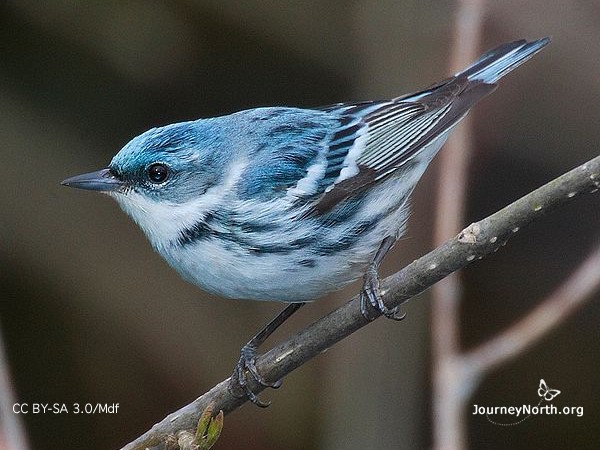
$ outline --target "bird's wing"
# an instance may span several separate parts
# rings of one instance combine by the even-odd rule
[[[342,163],[342,168],[337,178],[323,189],[323,193],[313,207],[313,212],[322,213],[329,211],[341,201],[361,191],[396,172],[429,144],[452,128],[459,120],[463,118],[474,104],[494,90],[499,79],[526,61],[548,44],[549,39],[545,38],[530,42],[521,40],[501,45],[487,52],[471,65],[455,75],[419,92],[402,96],[388,102],[365,103],[356,105],[348,104],[335,105],[323,109],[329,112],[359,118],[359,123],[353,125],[354,139]],[[328,153],[335,154],[330,144]]]
[[[265,158],[257,157],[245,177],[247,181],[245,187],[254,197],[264,195],[267,199],[284,194],[312,204],[311,211],[319,215],[328,212],[342,201],[363,191],[374,184],[392,175],[417,155],[433,141],[451,129],[476,102],[494,90],[498,79],[525,61],[547,44],[547,38],[535,42],[518,41],[500,46],[488,52],[462,72],[434,85],[429,89],[387,101],[336,104],[314,110],[305,110],[289,108],[268,108],[261,110],[263,127],[261,134],[265,143],[259,145]]]
[[[400,168],[430,142],[457,122],[479,98],[492,90],[493,86],[460,78],[453,80],[415,101],[396,100],[338,104],[314,110],[306,110],[291,108],[271,108],[249,111],[260,139],[253,144],[256,150],[251,156],[251,162],[242,177],[238,192],[241,197],[265,200],[286,196],[302,202],[311,202],[314,212],[321,213],[328,211],[341,201],[390,175]],[[258,114],[263,120],[256,120]]]
[[[344,135],[343,139],[333,139],[328,146],[326,175],[320,190],[322,194],[314,206],[314,212],[321,213],[328,211],[341,201],[348,197],[389,176],[402,167],[430,143],[457,123],[468,111],[473,104],[493,90],[495,85],[469,80],[465,77],[457,77],[448,80],[444,85],[438,85],[426,94],[421,93],[415,100],[410,97],[384,102],[373,103],[368,108],[365,104],[353,105],[339,105],[325,109],[332,113],[336,112],[344,117],[353,117],[352,125],[334,133]],[[343,150],[336,150],[339,141],[347,143]]]
[[[456,79],[415,101],[399,100],[338,104],[315,110],[305,110],[290,108],[272,108],[248,113],[265,115],[264,121],[256,121],[256,131],[262,138],[253,145],[256,149],[238,187],[238,195],[242,198],[266,201],[286,195],[296,201],[312,203],[312,212],[325,213],[341,201],[361,191],[398,170],[431,141],[455,124],[479,98],[492,90],[494,85],[469,82],[465,79]]]

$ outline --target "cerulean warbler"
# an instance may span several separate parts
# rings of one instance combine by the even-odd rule
[[[126,144],[105,169],[64,180],[67,186],[104,192],[112,196],[142,229],[157,252],[187,280],[216,295],[238,299],[275,300],[294,303],[242,349],[242,357],[232,378],[255,403],[261,404],[247,387],[245,369],[264,385],[270,385],[255,370],[256,347],[303,302],[320,297],[364,276],[361,310],[368,319],[380,314],[399,319],[398,311],[388,309],[381,300],[377,270],[385,254],[403,232],[408,214],[407,198],[452,129],[477,101],[493,92],[499,79],[525,61],[548,43],[548,38],[530,42],[523,40],[504,44],[484,54],[467,69],[422,91],[388,100],[342,103],[320,108],[265,107],[247,110],[225,116],[173,124],[149,130]]]

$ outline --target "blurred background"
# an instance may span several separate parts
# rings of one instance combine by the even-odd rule
[[[116,1],[8,0],[0,3],[0,150],[3,178],[0,200],[0,323],[18,402],[120,403],[117,415],[23,415],[27,434],[34,449],[117,449],[230,374],[242,344],[283,307],[279,304],[220,300],[181,280],[151,249],[142,234],[109,198],[59,186],[63,178],[104,167],[127,141],[150,127],[264,105],[317,106],[341,101],[387,98],[421,88],[447,76],[455,1],[391,0],[319,1],[125,0]],[[466,226],[597,154],[600,140],[600,3],[594,0],[509,0],[487,4],[481,50],[518,38],[553,37],[552,45],[504,80],[500,89],[473,111],[477,151],[471,161]],[[274,402],[266,411],[247,405],[225,419],[225,429],[215,449],[411,449],[431,446],[429,299],[425,293],[406,305],[407,319],[399,324],[381,320],[363,329],[290,375],[280,390],[262,394]],[[506,405],[537,404],[536,388],[540,377],[562,392],[553,404],[584,407],[584,417],[541,416],[515,427],[495,427],[480,416],[467,415],[470,448],[593,448],[600,440],[599,418],[600,310],[597,297],[521,357],[491,374],[474,394],[471,404]],[[464,271],[463,342],[466,349],[500,332],[556,288],[600,238],[600,198],[585,195],[519,233],[502,251]],[[413,196],[414,212],[406,235],[387,259],[383,271],[389,274],[432,248],[431,235],[437,167],[433,164]],[[316,319],[357,291],[359,284],[304,309],[273,337],[274,342]]]

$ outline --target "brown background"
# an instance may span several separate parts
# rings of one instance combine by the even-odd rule
[[[426,86],[446,76],[453,23],[453,1],[262,1],[226,2],[215,0],[74,2],[65,0],[11,1],[0,5],[0,148],[2,175],[0,202],[0,321],[20,402],[120,403],[117,415],[26,415],[26,427],[35,449],[106,449],[119,447],[229,375],[241,345],[282,306],[275,304],[219,300],[184,282],[153,252],[140,232],[109,198],[63,188],[58,183],[68,176],[100,168],[132,137],[153,126],[264,105],[314,106],[346,100],[386,98]],[[600,137],[600,5],[595,1],[513,1],[489,2],[481,51],[506,40],[552,36],[553,44],[505,80],[499,90],[475,109],[476,152],[471,165],[467,224],[486,215],[598,153]],[[428,447],[431,437],[428,297],[424,294],[407,305],[408,319],[400,324],[380,321],[355,334],[291,375],[280,390],[265,393],[274,403],[266,411],[247,406],[227,418],[217,449],[404,449]],[[470,402],[485,405],[508,405],[537,402],[536,388],[540,377],[563,392],[554,404],[584,407],[584,417],[538,417],[506,430],[469,415],[469,436],[472,448],[592,448],[600,439],[598,297],[532,349],[485,380]],[[598,196],[581,198],[522,232],[497,254],[465,271],[464,337],[466,348],[498,332],[542,299],[573,269],[599,237],[600,203]],[[385,271],[391,272],[430,249],[436,167],[425,175],[413,198],[414,211],[408,232],[386,262]],[[354,287],[304,309],[275,339],[289,333],[325,313],[359,287]]]

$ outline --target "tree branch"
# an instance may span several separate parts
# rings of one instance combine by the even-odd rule
[[[599,191],[600,183],[600,155],[584,164],[557,178],[490,216],[469,226],[459,234],[383,281],[382,292],[385,304],[391,308],[404,303],[449,274],[496,251],[513,235],[529,223],[569,201],[579,194]],[[348,302],[264,354],[257,359],[257,369],[268,380],[279,380],[309,360],[360,328],[370,323],[361,315],[358,294]],[[227,388],[229,379],[226,379],[190,404],[171,414],[139,438],[125,446],[121,450],[140,450],[159,445],[171,436],[181,431],[194,429],[202,412],[213,401],[215,411],[222,409],[227,415],[247,400],[232,397]],[[258,392],[262,387],[254,385],[253,389]]]

